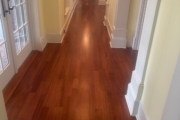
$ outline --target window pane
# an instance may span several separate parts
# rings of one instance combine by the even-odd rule
[[[17,5],[20,4],[20,0],[15,0],[15,4]]]
[[[24,1],[25,3],[25,0],[20,0],[22,4]]]
[[[16,31],[18,28],[17,19],[16,12],[16,8],[13,8],[15,9],[11,11],[12,21],[13,31]]]
[[[24,4],[20,7],[22,7],[22,11],[23,15],[22,13],[23,18],[23,22],[24,24],[27,23],[27,19],[26,10],[26,5]]]
[[[2,14],[2,10],[0,8],[0,14]]]
[[[5,43],[1,45],[0,48],[1,53],[1,57],[3,68],[4,68],[9,64],[7,52],[6,45]]]
[[[4,41],[5,41],[3,29],[3,26],[1,16],[0,19],[0,43]]]
[[[19,36],[19,32],[16,32],[14,35],[15,44],[16,48],[16,53],[18,54],[21,50],[20,41]]]
[[[20,29],[19,33],[20,35],[20,39],[21,47],[22,49],[25,45],[25,39],[24,32],[24,28],[22,28],[23,29]]]
[[[19,28],[20,27],[23,25],[22,18],[21,6],[19,6],[16,8],[17,14],[17,18]]]
[[[24,27],[25,37],[25,44],[27,44],[29,40],[28,30],[28,26],[27,25]]]
[[[0,73],[4,72],[3,71],[1,60],[0,58]]]

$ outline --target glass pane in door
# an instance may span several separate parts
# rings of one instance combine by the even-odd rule
[[[15,8],[12,12],[11,10],[12,21],[13,31],[17,31],[18,29],[18,27],[16,15],[16,11]]]
[[[19,53],[21,50],[20,41],[19,36],[19,32],[18,30],[15,34],[14,32],[14,37],[16,50],[16,53]]]
[[[28,31],[28,27],[27,24],[24,28],[24,33],[25,31],[24,35],[25,33],[25,44],[27,44],[29,40]]]
[[[6,43],[7,45],[6,41],[7,43],[4,33],[4,27],[2,21],[2,17],[3,17],[1,13],[0,16],[0,73],[4,72],[2,71],[5,70],[8,65],[9,65],[9,61],[7,48]]]
[[[16,53],[19,54],[27,44],[29,42],[28,29],[27,13],[26,6],[26,0],[10,0],[10,7],[13,7],[14,5],[14,9],[15,10],[11,11],[12,25],[13,25],[14,37],[16,49]]]
[[[23,18],[23,22],[24,24],[27,23],[27,19],[26,10],[26,5],[24,3],[21,7],[23,13],[22,14]]]
[[[22,11],[21,6],[17,6],[16,9],[17,16],[18,26],[19,28],[22,27],[23,24],[22,19]]]
[[[2,63],[3,68],[4,68],[9,64],[7,52],[6,45],[5,43],[0,46],[1,55],[2,61],[1,59]]]
[[[18,5],[20,2],[20,0],[15,0],[15,4]]]
[[[16,31],[18,28],[17,20],[16,15],[16,10],[14,9],[10,11],[12,17],[12,21],[13,31]],[[10,0],[9,3],[10,7],[13,8],[11,7],[15,6],[15,4],[13,0]]]
[[[0,74],[3,72],[2,63],[0,59]]]
[[[0,16],[0,43],[4,42],[5,41],[3,29],[2,18]]]
[[[25,44],[25,37],[24,32],[24,28],[21,28],[19,32],[20,32],[20,36],[19,34],[20,38],[21,48],[24,48]]]

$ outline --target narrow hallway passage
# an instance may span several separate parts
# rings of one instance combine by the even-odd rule
[[[43,52],[33,51],[23,65],[19,70],[18,75],[17,73],[4,91],[4,95],[6,104],[7,112],[9,120],[134,120],[136,119],[130,116],[124,96],[127,90],[127,86],[130,81],[131,73],[134,68],[137,54],[137,52],[129,48],[127,49],[112,49],[109,45],[109,38],[107,30],[103,23],[105,11],[105,6],[98,6],[98,0],[79,0],[68,29],[62,44],[48,44]]]

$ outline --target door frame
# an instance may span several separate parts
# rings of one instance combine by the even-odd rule
[[[43,51],[44,47],[43,40],[41,37],[41,31],[40,20],[39,13],[40,15],[39,10],[39,4],[38,0],[27,0],[28,7],[27,5],[28,10],[29,24],[30,34],[32,42],[32,46],[33,50]]]
[[[132,49],[135,50],[139,50],[139,49],[141,38],[143,28],[145,15],[146,11],[147,4],[148,0],[141,0],[140,7],[138,15],[138,19],[137,23],[136,30],[133,40]]]
[[[127,93],[125,96],[129,111],[131,116],[136,116],[138,120],[139,119],[143,116],[145,116],[144,114],[143,105],[141,104],[141,100],[144,88],[144,82],[147,66],[151,48],[155,28],[159,11],[161,0],[147,0],[147,4],[145,13],[141,36],[139,40],[140,40],[140,44],[137,59],[135,69],[132,73],[131,80],[132,81],[128,84],[128,88]],[[142,1],[144,0],[140,0]]]

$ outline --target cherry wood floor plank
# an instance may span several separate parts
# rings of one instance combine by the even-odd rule
[[[4,90],[3,89],[5,103],[7,103],[10,98],[12,95],[14,91],[17,87],[21,81],[22,79],[25,75],[33,62],[37,56],[39,52],[37,51],[33,51],[33,53],[32,51],[26,60],[20,68],[18,72],[12,79]]]

